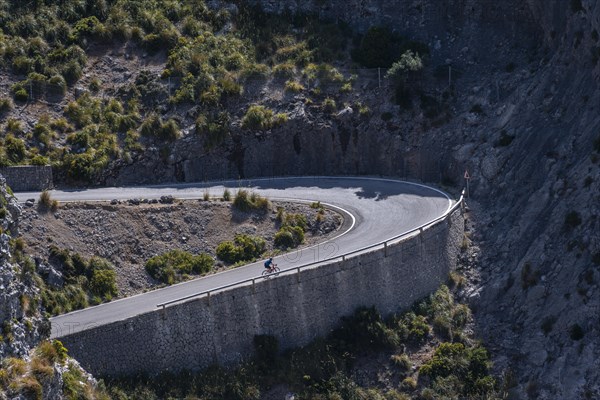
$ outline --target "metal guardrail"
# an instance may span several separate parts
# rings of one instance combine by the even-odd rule
[[[371,245],[346,253],[319,261],[315,261],[299,266],[292,267],[281,270],[278,274],[281,274],[295,270],[299,275],[300,270],[316,265],[330,262],[336,260],[345,261],[349,256],[382,246],[387,250],[388,243],[397,241],[403,238],[407,239],[416,233],[422,234],[427,229],[446,219],[459,207],[463,206],[465,195],[464,188],[459,199],[446,213],[441,216],[418,227],[378,243]],[[166,306],[202,296],[206,294],[209,302],[211,293],[222,291],[229,288],[239,286],[251,282],[254,287],[256,280],[263,280],[266,277],[260,276],[258,277],[250,278],[214,288],[158,304],[156,307],[160,307],[164,310]]]

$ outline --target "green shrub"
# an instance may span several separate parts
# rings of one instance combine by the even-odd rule
[[[321,85],[341,85],[344,81],[344,77],[337,69],[332,66],[328,64],[308,64],[304,70],[303,69],[303,74],[308,81],[314,81],[318,80]]]
[[[238,262],[241,258],[240,254],[239,249],[232,241],[226,241],[219,244],[216,249],[216,254],[219,259],[224,261],[228,263],[234,263]]]
[[[74,26],[69,39],[73,42],[83,43],[83,39],[100,39],[105,38],[107,34],[106,29],[96,16],[91,16],[79,20]]]
[[[174,141],[179,137],[180,133],[177,122],[173,119],[163,122],[159,116],[155,114],[151,114],[141,125],[140,130],[141,134],[145,136],[167,141]]]
[[[285,214],[285,216],[283,219],[283,224],[287,226],[298,227],[299,227],[304,231],[307,227],[307,222],[306,218],[303,214],[297,213],[292,213],[288,214]]]
[[[96,93],[101,89],[102,85],[102,83],[100,79],[98,78],[93,78],[90,82],[88,87],[91,92]]]
[[[61,70],[61,74],[69,85],[73,84],[80,79],[83,74],[83,69],[82,65],[75,60],[71,60],[63,66]]]
[[[6,153],[8,159],[10,163],[14,164],[18,164],[22,162],[26,158],[27,154],[25,143],[23,140],[15,137],[11,134],[8,134],[4,141],[4,146]]]
[[[285,90],[288,91],[295,93],[301,92],[306,89],[305,88],[301,83],[295,81],[289,80],[285,82]]]
[[[16,89],[14,92],[14,96],[15,100],[21,102],[25,102],[27,101],[29,97],[28,93],[23,87]]]
[[[402,389],[407,390],[415,390],[417,387],[417,382],[414,378],[410,377],[404,378],[400,385]]]
[[[242,234],[240,235],[236,235],[233,242],[229,241],[223,242],[218,245],[216,251],[217,257],[226,263],[233,264],[240,262],[250,261],[259,257],[264,253],[266,246],[265,240],[259,237]]]
[[[221,96],[219,100],[221,101],[228,98],[233,98],[241,95],[243,91],[243,87],[230,77],[219,78],[218,82],[220,86],[220,92]]]
[[[310,204],[310,208],[313,209],[319,210],[324,209],[323,205],[319,202],[321,201],[316,201],[318,202],[313,202]]]
[[[66,399],[86,399],[90,398],[101,399],[108,399],[108,396],[103,396],[100,394],[102,389],[98,388],[94,388],[81,369],[75,364],[70,364],[67,370],[63,374],[63,384],[62,391]]]
[[[159,132],[159,137],[165,140],[172,141],[176,140],[180,136],[180,132],[178,124],[174,119],[170,119],[163,123]]]
[[[410,73],[414,73],[419,72],[423,69],[423,61],[418,53],[414,53],[410,50],[408,50],[400,56],[399,60],[393,63],[391,67],[387,71],[385,77],[392,79],[396,81],[405,81]]]
[[[195,274],[196,275],[203,275],[209,272],[213,268],[214,261],[210,255],[203,253],[195,256],[187,252],[175,249],[167,252],[161,255],[153,257],[146,262],[145,267],[146,271],[155,279],[167,284],[172,284],[183,280],[185,275]]]
[[[13,106],[13,104],[10,98],[0,98],[0,115],[12,110]]]
[[[285,124],[288,120],[288,115],[285,113],[278,113],[274,115],[272,122],[273,127],[276,127]]]
[[[34,60],[25,56],[18,56],[13,59],[12,65],[13,73],[20,75],[25,75],[34,70]]]
[[[322,106],[323,110],[328,113],[333,113],[337,110],[337,106],[335,100],[331,98],[327,98],[323,101]]]
[[[458,385],[451,383],[450,388],[455,392],[459,393],[463,391],[469,394],[485,394],[481,390],[489,391],[493,390],[493,379],[488,375],[491,364],[486,350],[480,347],[467,348],[461,343],[442,343],[437,348],[431,360],[423,364],[419,370],[419,374],[427,376],[435,382],[440,383],[450,378],[460,383]],[[487,383],[492,383],[491,388]]]
[[[65,249],[61,250],[55,246],[50,246],[49,262],[57,266],[62,272],[67,285],[60,289],[44,288],[42,292],[42,303],[47,312],[54,315],[87,307],[90,300],[94,303],[110,300],[117,295],[116,274],[112,265],[106,260],[99,257],[93,257],[87,260],[77,253],[73,253]]]
[[[253,105],[248,108],[246,113],[242,119],[242,127],[246,129],[255,130],[264,130],[272,128],[274,125],[274,115],[273,111],[263,106],[259,105]]]
[[[230,201],[231,199],[231,194],[228,188],[225,188],[222,197],[223,201]]]
[[[277,217],[276,216],[277,221],[281,223],[281,227],[274,237],[274,245],[282,249],[295,248],[304,242],[304,235],[307,225],[306,217],[302,214],[295,213],[289,214],[284,213],[283,208],[278,208]]]
[[[38,358],[50,364],[58,363],[62,363],[66,360],[67,354],[67,350],[62,343],[58,340],[53,340],[52,342],[48,341],[43,341],[39,344],[35,350],[34,355]]]
[[[345,83],[341,86],[340,91],[342,93],[349,93],[353,90],[352,85],[350,82],[346,82],[348,83]]]
[[[364,118],[369,116],[371,113],[371,109],[365,104],[361,102],[357,102],[356,104],[355,102],[355,106],[358,110],[358,113],[360,117]]]
[[[239,210],[245,212],[257,211],[263,213],[263,214],[267,212],[269,208],[269,200],[254,193],[248,193],[248,191],[243,189],[239,189],[235,196],[233,202],[233,206]]]
[[[88,295],[81,286],[75,285],[68,285],[59,290],[43,289],[41,295],[42,305],[46,312],[52,315],[57,315],[88,307]]]
[[[270,71],[268,66],[264,64],[255,63],[251,63],[244,67],[241,73],[241,77],[244,79],[265,79],[269,75]]]
[[[401,370],[404,371],[410,371],[412,367],[412,363],[409,357],[405,354],[395,354],[390,357],[391,362]]]
[[[156,53],[163,47],[163,43],[161,35],[155,33],[151,33],[146,35],[142,38],[142,44],[147,51],[152,54]]]
[[[417,315],[413,312],[409,312],[400,318],[396,318],[395,324],[399,337],[404,341],[409,341],[415,343],[420,343],[426,339],[430,332],[430,328],[426,320],[425,316]]]
[[[196,120],[196,133],[203,136],[205,139],[205,145],[207,148],[211,148],[222,143],[227,137],[229,133],[230,116],[225,110],[216,115],[210,115],[200,114]]]
[[[304,239],[304,231],[301,227],[297,226],[284,226],[274,235],[274,242],[276,246],[284,249],[293,248],[298,246],[303,243]]]
[[[295,74],[295,68],[294,64],[288,63],[282,63],[284,64],[279,64],[274,66],[273,69],[273,74],[278,78],[288,79],[294,76]]]
[[[118,291],[116,283],[116,272],[111,269],[97,269],[92,272],[91,278],[89,282],[89,286],[90,292],[94,295],[99,297],[104,300],[109,301],[118,294]]]

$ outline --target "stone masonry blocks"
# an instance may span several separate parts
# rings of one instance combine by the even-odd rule
[[[4,176],[7,182],[13,191],[35,191],[49,189],[53,186],[52,166],[17,166],[13,167],[0,167],[0,175]]]

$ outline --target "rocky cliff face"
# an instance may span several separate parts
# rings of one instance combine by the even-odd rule
[[[76,361],[66,356],[66,351],[60,342],[43,341],[50,335],[50,321],[42,316],[39,292],[36,282],[35,262],[22,254],[24,243],[19,240],[19,225],[22,209],[6,185],[5,179],[0,174],[0,276],[0,399],[29,399],[58,400],[69,398],[88,398],[107,399],[103,392],[97,390],[97,383],[93,377],[82,370]]]
[[[41,318],[39,308],[38,291],[34,283],[31,267],[36,268],[31,265],[19,265],[12,256],[11,253],[17,244],[10,239],[18,236],[18,225],[21,209],[15,198],[8,192],[4,178],[0,177],[0,201],[3,216],[0,220],[0,224],[3,233],[0,234],[0,323],[2,327],[0,346],[0,359],[9,356],[24,356],[45,336],[49,335],[49,323]]]
[[[480,240],[483,278],[479,311],[479,324],[487,341],[495,346],[497,365],[514,370],[519,382],[515,392],[535,398],[594,398],[599,396],[599,321],[600,239],[598,234],[600,134],[597,51],[600,10],[596,2],[530,2],[532,11],[544,33],[543,43],[549,49],[540,61],[539,68],[510,94],[502,104],[507,117],[498,119],[503,129],[515,140],[503,150],[480,146],[472,152],[479,164],[475,169],[480,181],[476,193],[482,207],[477,213],[481,233]],[[486,164],[495,164],[494,174],[485,175]],[[489,121],[485,128],[493,130],[495,121]]]
[[[600,398],[600,288],[600,148],[599,77],[600,41],[600,4],[593,0],[537,0],[493,2],[477,0],[445,1],[261,1],[262,6],[273,12],[314,11],[325,17],[343,20],[362,31],[372,24],[386,23],[398,31],[428,43],[432,52],[429,71],[420,83],[422,90],[442,103],[441,117],[429,118],[423,110],[404,111],[390,102],[391,87],[378,88],[377,78],[359,76],[358,97],[372,109],[368,116],[360,115],[354,104],[328,119],[300,97],[267,96],[266,103],[290,114],[290,122],[282,128],[252,135],[236,127],[224,150],[206,150],[196,137],[183,138],[169,160],[158,162],[158,152],[123,168],[108,181],[118,183],[164,180],[196,180],[290,174],[385,174],[451,184],[457,190],[463,187],[463,171],[468,168],[471,178],[471,204],[477,229],[472,238],[479,250],[478,273],[471,295],[480,333],[493,352],[497,371],[506,375],[507,384],[516,398]],[[435,66],[451,64],[456,72],[450,86],[446,78],[433,77]]]

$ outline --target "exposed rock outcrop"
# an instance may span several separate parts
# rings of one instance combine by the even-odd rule
[[[21,209],[15,198],[8,191],[4,178],[0,176],[0,201],[4,216],[0,221],[0,225],[6,233],[0,234],[0,323],[2,327],[0,346],[0,358],[11,356],[24,356],[43,338],[49,334],[49,322],[41,316],[39,308],[39,293],[34,283],[30,264],[23,260],[16,260],[12,250],[15,245],[10,236],[16,238],[18,234],[18,225]]]

